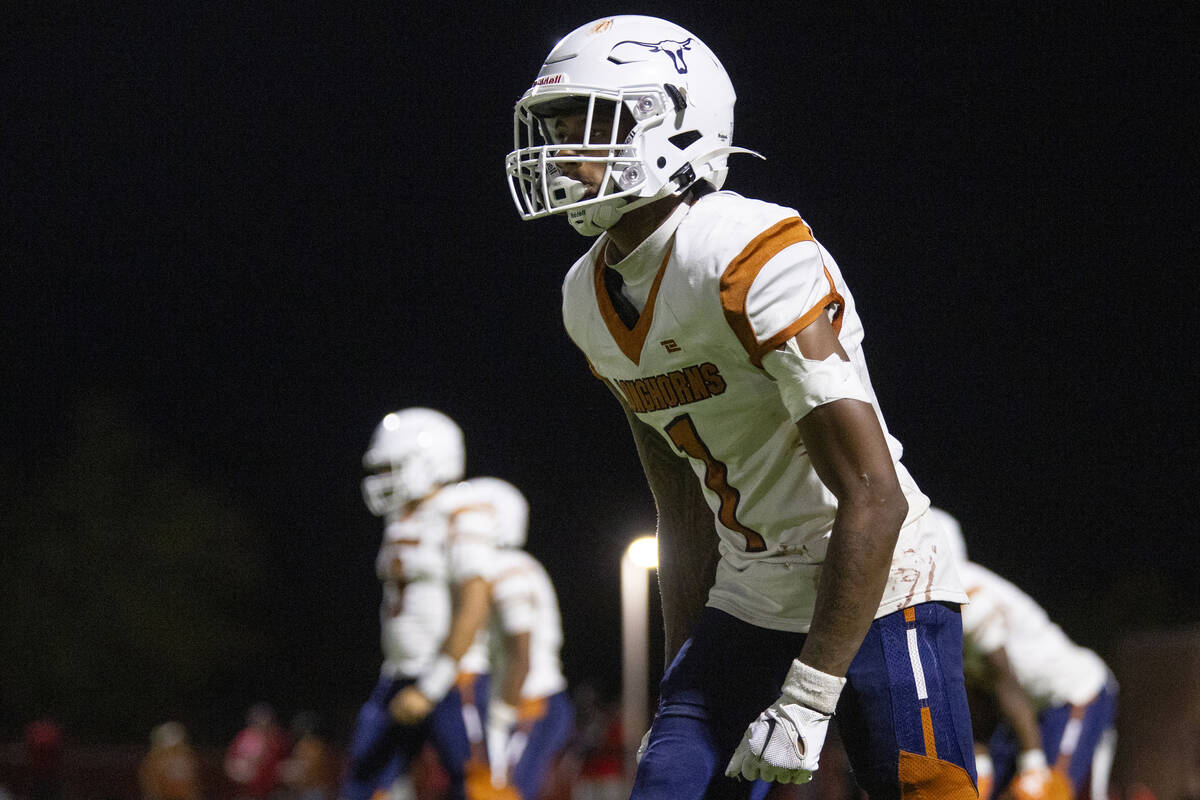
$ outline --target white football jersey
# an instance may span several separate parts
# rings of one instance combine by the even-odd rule
[[[687,456],[713,512],[722,555],[707,603],[749,623],[773,629],[807,632],[837,501],[817,476],[783,397],[775,350],[823,313],[829,316],[867,396],[879,414],[861,346],[864,333],[853,298],[836,263],[795,210],[721,191],[680,206],[658,231],[615,267],[622,275],[641,314],[632,330],[622,324],[604,284],[604,236],[573,266],[564,281],[564,320],[569,335],[585,354],[593,372],[614,387],[639,419],[657,430],[676,452]],[[966,601],[952,564],[944,555],[942,532],[924,519],[929,503],[900,461],[901,444],[888,434],[887,440],[909,507],[878,616],[928,600]]]
[[[375,567],[383,585],[381,624],[385,674],[416,676],[433,660],[448,632],[452,613],[452,585],[479,573],[472,565],[485,562],[493,549],[477,533],[496,523],[496,513],[486,493],[466,481],[446,486],[405,515],[389,521]],[[480,631],[469,651],[459,660],[459,672],[484,675],[487,671],[487,629]]]
[[[1072,642],[1031,597],[1008,581],[976,563],[967,561],[959,564],[958,570],[970,599],[962,614],[966,664],[968,671],[978,654],[992,653],[1002,647],[1019,684],[1040,707],[1052,707],[1066,704],[1083,705],[1095,697],[1108,678],[1108,668],[1097,654]]]
[[[559,606],[551,579],[541,564],[526,551],[515,549],[503,549],[496,552],[488,573],[491,586],[492,609],[490,620],[489,651],[493,691],[502,684],[507,658],[503,645],[505,634],[530,632],[530,669],[521,691],[521,699],[542,699],[566,689],[560,657],[563,640]]]
[[[406,516],[388,521],[376,562],[376,572],[382,583],[383,598],[380,610],[382,651],[384,656],[383,672],[393,677],[419,675],[437,653],[448,631],[451,612],[451,602],[447,578],[447,528],[445,516],[431,503],[426,502]]]

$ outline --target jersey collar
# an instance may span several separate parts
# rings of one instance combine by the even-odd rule
[[[645,304],[633,328],[627,328],[615,310],[604,281],[604,272],[606,265],[604,256],[605,248],[599,247],[594,265],[594,289],[600,314],[613,339],[627,358],[637,366],[640,362],[640,356],[653,319],[654,310],[660,286],[673,250],[673,238],[668,244],[660,266],[655,277]]]

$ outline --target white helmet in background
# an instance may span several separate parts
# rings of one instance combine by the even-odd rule
[[[482,500],[492,506],[495,511],[496,524],[493,530],[493,546],[500,548],[521,548],[527,540],[529,516],[529,505],[523,494],[513,485],[503,480],[492,477],[472,478],[469,482],[480,494]]]
[[[564,212],[578,232],[591,237],[613,226],[623,213],[662,197],[680,194],[701,179],[720,189],[725,179],[729,154],[755,152],[732,146],[736,94],[728,75],[715,54],[699,39],[678,25],[655,17],[628,15],[600,19],[576,29],[552,48],[532,86],[516,104],[514,118],[514,148],[505,161],[513,201],[524,220]],[[562,164],[580,161],[605,164],[605,174],[596,197],[585,197],[586,187],[563,174]],[[555,117],[587,112],[582,143],[556,141]],[[613,133],[605,141],[591,141],[592,122],[604,113]],[[618,134],[620,119],[631,118],[633,127],[623,139]]]
[[[947,542],[952,560],[957,565],[967,561],[967,550],[960,523],[950,514],[942,509],[931,506],[927,512],[944,534]]]
[[[465,454],[462,431],[449,417],[433,409],[414,407],[387,414],[377,426],[363,460],[364,469],[369,473],[362,481],[362,492],[368,508],[377,516],[383,516],[398,510],[411,501],[425,497],[441,485],[460,480],[465,471]]]

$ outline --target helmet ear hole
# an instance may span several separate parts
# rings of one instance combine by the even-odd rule
[[[685,150],[694,143],[703,137],[699,131],[693,130],[683,132],[673,135],[668,138],[669,142],[680,150]]]

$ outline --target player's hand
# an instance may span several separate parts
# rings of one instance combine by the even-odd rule
[[[449,655],[442,653],[437,656],[414,683],[401,690],[390,702],[389,709],[392,716],[397,722],[407,725],[413,725],[425,719],[445,696],[453,685],[457,675],[457,661]]]
[[[413,725],[425,719],[433,710],[435,703],[427,697],[414,685],[411,685],[406,687],[394,696],[389,705],[389,709],[392,716],[397,722],[407,725]]]
[[[826,674],[796,660],[789,671],[781,696],[749,725],[725,770],[727,776],[784,783],[805,783],[812,779],[832,714],[845,679]]]
[[[731,777],[741,777],[751,780],[759,779],[781,783],[806,783],[812,779],[812,774],[817,768],[819,754],[825,738],[829,716],[797,704],[784,702],[780,699],[761,714],[748,728],[726,769],[726,774]]]
[[[1013,779],[1010,790],[1014,800],[1071,800],[1072,793],[1069,783],[1062,773],[1049,769],[1042,751],[1030,750],[1022,753],[1018,761],[1018,775]]]
[[[508,784],[508,776],[509,760],[508,756],[509,742],[518,716],[516,708],[499,700],[490,703],[487,710],[486,743],[493,787],[502,788]]]

